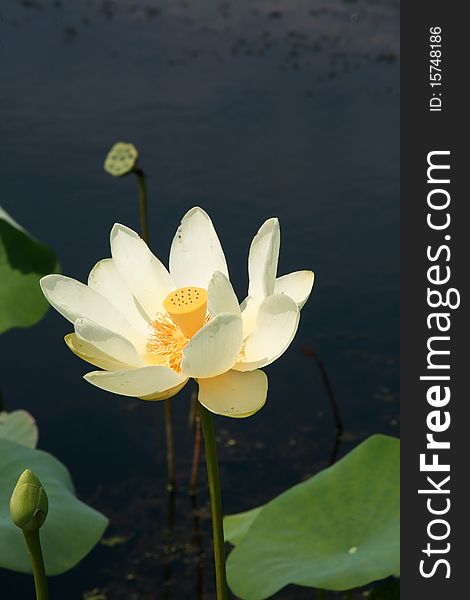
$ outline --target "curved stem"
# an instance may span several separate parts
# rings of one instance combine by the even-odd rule
[[[214,557],[215,564],[216,582],[217,600],[227,600],[227,592],[224,543],[221,497],[216,441],[212,415],[202,404],[199,404],[201,423],[205,446],[205,453],[210,496],[213,533]]]
[[[173,427],[173,423],[171,409],[171,398],[165,401],[165,424],[167,455],[167,488],[169,492],[173,491],[175,487],[174,446]],[[148,207],[147,202],[146,175],[142,169],[136,168],[134,171],[138,181],[141,230],[142,237],[148,245],[149,242]]]
[[[42,552],[39,535],[39,530],[29,531],[22,530],[27,544],[32,565],[35,586],[36,596],[36,600],[47,600],[48,596],[47,586],[47,582]]]

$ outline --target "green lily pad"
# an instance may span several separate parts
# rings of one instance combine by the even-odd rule
[[[369,438],[334,465],[306,481],[291,488],[259,509],[257,515],[253,510],[243,514],[225,517],[226,537],[237,544],[227,560],[228,582],[234,594],[244,600],[264,600],[288,584],[338,591],[352,589],[399,573],[399,440],[384,435],[376,435]]]
[[[261,506],[245,512],[225,517],[223,522],[224,530],[224,536],[225,540],[235,546],[238,544],[247,533],[255,519],[260,513],[265,506]]]
[[[35,448],[38,441],[38,429],[34,417],[28,412],[24,410],[17,410],[12,412],[0,412],[0,438],[15,442],[30,448]]]
[[[8,440],[0,439],[0,567],[21,572],[31,572],[31,565],[22,531],[11,522],[9,511],[9,503],[12,492],[19,477],[26,468],[31,468],[40,480],[47,494],[49,501],[49,513],[40,533],[47,575],[56,575],[71,569],[98,543],[109,521],[103,515],[79,500],[75,495],[72,481],[68,472],[64,465],[51,455],[43,451],[32,449]]]
[[[42,293],[39,286],[39,279],[47,274],[59,271],[59,264],[54,254],[48,247],[34,239],[20,226],[0,207],[0,333],[14,327],[28,327],[39,321],[45,314],[49,306]]]
[[[124,176],[134,170],[138,157],[138,152],[135,146],[131,143],[119,142],[113,145],[106,158],[104,164],[104,168],[110,175],[119,177]]]

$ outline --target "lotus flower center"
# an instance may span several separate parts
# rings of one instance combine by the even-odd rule
[[[172,320],[179,328],[186,338],[191,338],[204,324],[206,319],[207,305],[207,290],[197,287],[185,287],[176,290],[168,295],[163,302],[163,306]]]

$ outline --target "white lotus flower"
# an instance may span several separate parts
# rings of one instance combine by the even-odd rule
[[[98,387],[117,394],[151,400],[167,399],[174,395],[193,377],[199,383],[199,401],[211,412],[232,417],[249,417],[265,404],[267,392],[267,377],[260,368],[272,363],[287,349],[297,330],[300,308],[309,296],[313,283],[313,273],[307,270],[276,278],[280,234],[277,219],[270,219],[262,226],[252,243],[249,258],[249,296],[240,306],[229,279],[225,256],[210,218],[202,209],[195,207],[185,215],[176,233],[170,250],[169,271],[152,253],[136,232],[120,224],[114,225],[110,237],[112,257],[98,262],[88,276],[88,286],[66,276],[54,274],[42,278],[41,285],[44,295],[53,307],[74,325],[75,332],[65,336],[66,344],[79,357],[103,370],[87,373],[84,379]]]

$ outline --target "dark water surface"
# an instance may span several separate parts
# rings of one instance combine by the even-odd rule
[[[299,332],[288,353],[267,369],[270,385],[268,404],[248,420],[217,419],[225,513],[238,512],[261,503],[328,464],[335,437],[334,423],[318,369],[301,349],[311,347],[322,357],[330,376],[346,428],[341,454],[375,431],[398,436],[398,3],[393,0],[275,0],[226,2],[182,2],[5,0],[0,7],[0,203],[26,228],[57,251],[65,273],[83,281],[96,261],[109,255],[108,233],[115,220],[139,228],[135,179],[114,179],[105,174],[101,165],[111,144],[121,139],[134,142],[141,152],[141,166],[148,172],[152,248],[166,262],[172,236],[181,216],[196,203],[210,212],[224,247],[235,289],[242,300],[247,288],[246,258],[251,238],[266,217],[279,216],[282,229],[280,274],[311,267],[317,275],[315,290],[303,311]],[[2,392],[8,409],[25,407],[39,420],[40,447],[57,455],[70,468],[80,496],[112,518],[107,535],[125,539],[118,546],[101,545],[74,571],[50,580],[51,599],[78,599],[95,588],[107,599],[214,599],[208,500],[203,467],[201,471],[198,501],[203,551],[202,564],[187,491],[193,437],[188,427],[189,387],[174,399],[177,463],[176,531],[172,540],[166,536],[165,453],[162,405],[108,395],[81,380],[88,367],[69,352],[61,339],[72,327],[52,310],[36,328],[10,331],[0,339]],[[31,579],[2,571],[0,580],[13,591],[7,597],[31,598]],[[280,599],[312,598],[312,590],[289,588],[275,596]]]

